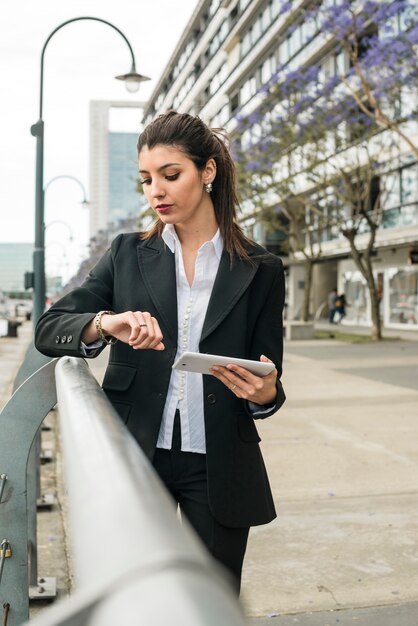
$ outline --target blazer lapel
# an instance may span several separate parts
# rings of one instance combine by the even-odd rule
[[[236,258],[231,268],[230,263],[230,258],[228,253],[224,250],[222,255],[207,311],[202,331],[201,341],[207,337],[223,320],[231,310],[251,282],[259,266],[260,261],[254,258],[252,263],[242,261]]]
[[[177,303],[176,280],[174,255],[164,243],[162,239],[155,237],[142,244],[137,247],[139,268],[145,285],[152,300],[166,328],[174,343],[177,343]]]

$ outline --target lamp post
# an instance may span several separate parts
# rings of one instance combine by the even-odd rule
[[[81,187],[83,194],[83,198],[81,202],[83,208],[87,208],[89,204],[85,188],[82,182],[77,178],[75,176],[63,174],[64,175],[58,175],[54,177],[48,181],[44,188],[44,195],[50,185],[57,180],[62,179],[69,179],[77,183]]]
[[[44,151],[44,122],[42,117],[43,109],[44,56],[48,44],[52,37],[62,28],[71,23],[84,20],[90,20],[103,23],[115,30],[124,40],[128,46],[131,57],[131,72],[114,77],[125,82],[128,91],[133,92],[139,88],[139,83],[150,78],[141,75],[136,72],[135,57],[131,46],[125,35],[113,24],[103,19],[89,16],[84,16],[67,20],[55,28],[47,38],[42,49],[41,58],[40,83],[39,120],[31,128],[32,135],[36,137],[36,176],[35,199],[35,241],[33,257],[33,319],[35,324],[43,312],[45,305],[46,286],[45,279],[45,248],[44,225],[44,198],[45,190],[43,186]]]
[[[65,226],[67,228],[69,235],[69,241],[73,241],[74,239],[73,232],[69,223],[63,220],[59,219],[58,220],[54,220],[45,225],[45,231],[52,226],[56,225],[57,224]]]

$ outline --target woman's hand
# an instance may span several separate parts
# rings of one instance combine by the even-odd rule
[[[102,330],[105,335],[111,335],[121,341],[130,345],[134,350],[145,349],[164,350],[165,347],[162,341],[163,337],[161,330],[157,321],[149,312],[133,311],[128,311],[123,313],[112,315],[108,314],[104,314],[101,319]]]
[[[277,376],[277,370],[275,369],[269,374],[263,377],[258,376],[239,366],[234,364],[230,364],[225,367],[221,366],[213,366],[210,371],[238,397],[259,405],[266,405],[271,404],[275,401],[277,394],[276,384]],[[273,362],[262,354],[259,361],[266,362]]]

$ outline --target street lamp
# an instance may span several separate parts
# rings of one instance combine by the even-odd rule
[[[45,225],[45,231],[52,226],[56,224],[58,224],[62,225],[66,227],[69,233],[69,240],[71,243],[74,239],[73,232],[68,222],[58,219],[59,220],[54,220]]]
[[[44,194],[45,194],[49,186],[54,182],[59,179],[68,179],[72,180],[78,184],[81,188],[83,193],[83,198],[81,202],[83,208],[87,208],[89,205],[85,188],[83,184],[79,179],[71,175],[67,175],[58,175],[54,177],[48,181],[44,188]]]
[[[41,55],[40,84],[40,94],[39,121],[31,127],[31,134],[37,138],[36,151],[36,177],[35,200],[35,243],[33,257],[33,319],[35,324],[43,312],[45,305],[46,286],[45,281],[45,254],[44,231],[44,198],[45,190],[43,186],[44,146],[44,122],[42,118],[43,110],[43,88],[44,66],[44,57],[47,45],[56,32],[68,24],[83,20],[90,20],[103,23],[115,30],[124,40],[128,46],[132,62],[130,73],[116,76],[116,79],[125,81],[127,89],[131,92],[136,91],[139,87],[139,83],[150,78],[141,75],[136,72],[135,59],[131,45],[125,35],[112,23],[100,18],[87,16],[70,19],[64,22],[54,29],[47,38],[43,47]]]

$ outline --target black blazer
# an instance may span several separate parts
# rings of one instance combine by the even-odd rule
[[[165,351],[135,350],[121,341],[111,346],[110,357],[102,387],[118,413],[149,458],[153,459],[177,344],[177,304],[174,256],[159,236],[141,242],[136,233],[118,236],[81,286],[62,298],[41,317],[36,327],[35,344],[40,352],[55,357],[66,355],[82,357],[80,345],[83,330],[99,310],[111,310],[117,313],[132,310],[148,311],[158,320],[164,336]],[[207,312],[200,341],[200,352],[247,358],[258,360],[263,353],[275,363],[280,377],[282,369],[282,313],[284,301],[284,275],[281,261],[255,244],[249,250],[253,263],[235,260],[231,267],[229,255],[224,250]],[[242,527],[267,523],[275,517],[274,505],[259,445],[260,439],[246,401],[239,399],[215,377],[203,376],[205,424],[209,501],[213,515],[223,526]],[[276,408],[262,417],[268,417],[283,404],[285,397],[279,379]],[[96,356],[102,348],[91,356]]]

